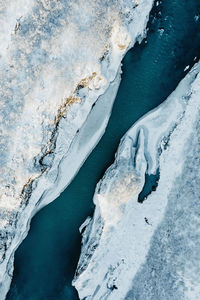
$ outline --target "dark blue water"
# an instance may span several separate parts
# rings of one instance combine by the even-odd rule
[[[78,229],[87,216],[93,212],[92,198],[96,184],[106,169],[114,161],[114,155],[120,139],[133,123],[146,113],[159,104],[174,90],[178,83],[185,75],[184,69],[187,64],[193,65],[195,56],[199,59],[200,49],[200,22],[195,18],[200,12],[200,5],[199,0],[166,0],[160,5],[152,10],[149,26],[148,37],[142,44],[137,46],[127,54],[123,62],[123,76],[120,88],[115,103],[110,121],[105,134],[96,148],[87,160],[74,180],[58,199],[43,209],[33,218],[29,234],[17,251],[15,257],[15,268],[13,282],[6,300],[42,300],[46,299],[59,300],[65,299],[74,300],[78,299],[76,292],[71,286],[71,281],[73,277],[80,252],[80,245],[81,241]]]
[[[157,169],[156,174],[150,174],[150,175],[146,173],[145,176],[145,182],[143,187],[139,195],[138,196],[138,201],[139,203],[143,203],[146,199],[148,195],[149,195],[154,191],[156,191],[160,177],[160,171],[161,170]]]

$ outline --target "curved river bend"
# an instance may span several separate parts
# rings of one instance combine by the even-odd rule
[[[6,300],[42,300],[46,299],[57,300],[78,300],[77,294],[71,283],[76,267],[80,252],[81,237],[78,229],[88,215],[93,213],[92,198],[96,184],[106,169],[113,161],[115,152],[121,138],[131,125],[147,112],[162,102],[174,90],[178,83],[186,74],[184,70],[187,65],[191,66],[199,59],[200,49],[200,6],[199,0],[166,0],[153,8],[148,26],[148,37],[142,44],[129,51],[123,62],[123,74],[121,83],[110,120],[105,134],[70,185],[61,195],[58,199],[40,211],[33,219],[29,234],[17,251],[15,257],[15,270],[11,288]]]

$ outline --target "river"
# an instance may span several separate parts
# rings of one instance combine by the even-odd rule
[[[48,299],[57,300],[74,300],[78,299],[76,291],[71,284],[80,253],[81,238],[78,229],[88,215],[92,215],[94,209],[92,199],[96,183],[102,176],[108,166],[113,162],[115,153],[120,139],[133,123],[146,113],[161,103],[170,94],[200,56],[200,4],[198,0],[166,0],[153,8],[148,25],[148,34],[146,39],[127,53],[123,61],[123,74],[121,83],[106,132],[97,146],[86,161],[73,181],[58,199],[41,210],[32,220],[30,232],[16,252],[15,259],[15,270],[11,288],[6,300],[44,300]],[[187,71],[183,71],[187,65],[191,66]]]

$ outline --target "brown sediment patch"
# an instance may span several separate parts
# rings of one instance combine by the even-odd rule
[[[53,130],[50,138],[46,145],[43,147],[42,152],[44,151],[45,152],[42,156],[39,161],[41,165],[44,158],[46,156],[53,153],[54,147],[55,149],[56,137],[56,131],[58,127],[60,121],[65,115],[68,107],[75,103],[79,103],[81,102],[81,98],[80,97],[70,96],[68,97],[63,99],[63,104],[58,108],[58,112],[54,120],[54,128]],[[42,169],[42,173],[43,173],[47,170],[46,169],[47,168]],[[46,150],[46,151],[43,150],[47,149]]]
[[[78,84],[76,90],[82,88],[87,87],[89,85],[90,81],[94,79],[96,77],[97,73],[95,72],[93,72],[92,75],[82,79]]]
[[[118,44],[119,49],[121,50],[125,50],[127,46],[126,45]]]
[[[53,128],[51,136],[45,146],[41,149],[42,155],[39,159],[38,161],[42,168],[41,169],[41,173],[33,177],[30,177],[26,183],[23,187],[21,193],[22,205],[25,203],[26,206],[28,202],[32,192],[32,188],[33,182],[34,180],[39,178],[48,168],[43,162],[44,158],[48,155],[53,154],[54,150],[56,146],[57,129],[61,119],[65,117],[68,108],[75,103],[81,103],[81,98],[77,95],[78,90],[81,88],[87,87],[92,80],[97,76],[97,72],[93,72],[92,75],[82,79],[78,84],[72,95],[68,97],[62,99],[62,103],[59,107],[56,115],[54,119],[54,128]],[[101,76],[97,78],[101,79]]]
[[[72,105],[74,103],[79,103],[81,102],[81,98],[80,97],[70,96],[71,97],[64,98],[63,101],[64,103],[59,107],[58,112],[58,113],[55,119],[56,123],[59,122],[62,117],[64,117],[65,114],[68,107]]]
[[[21,206],[25,205],[26,206],[28,202],[32,192],[32,185],[35,179],[39,178],[42,175],[40,174],[39,174],[35,176],[31,178],[31,176],[28,180],[24,185],[22,189],[21,194],[20,196],[22,200],[21,205]],[[43,172],[42,173],[43,175]]]

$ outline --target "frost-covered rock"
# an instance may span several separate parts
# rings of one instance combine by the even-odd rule
[[[114,164],[107,170],[103,178],[97,185],[94,200],[96,207],[93,219],[87,219],[80,229],[83,233],[82,250],[75,278],[73,283],[78,291],[80,299],[104,300],[108,299],[155,300],[199,299],[200,293],[200,172],[200,62],[190,72],[165,102],[137,122],[127,133],[121,141]],[[157,182],[152,191],[146,198],[140,199],[141,193],[148,175],[158,174]]]
[[[105,1],[79,0],[75,1],[69,0],[20,0],[10,1],[0,1],[0,149],[0,274],[0,298],[3,299],[9,287],[12,275],[14,251],[27,233],[31,217],[40,208],[56,198],[76,173],[78,169],[104,132],[109,117],[120,80],[121,61],[125,53],[136,41],[140,41],[145,32],[146,25],[153,0],[111,0]]]

